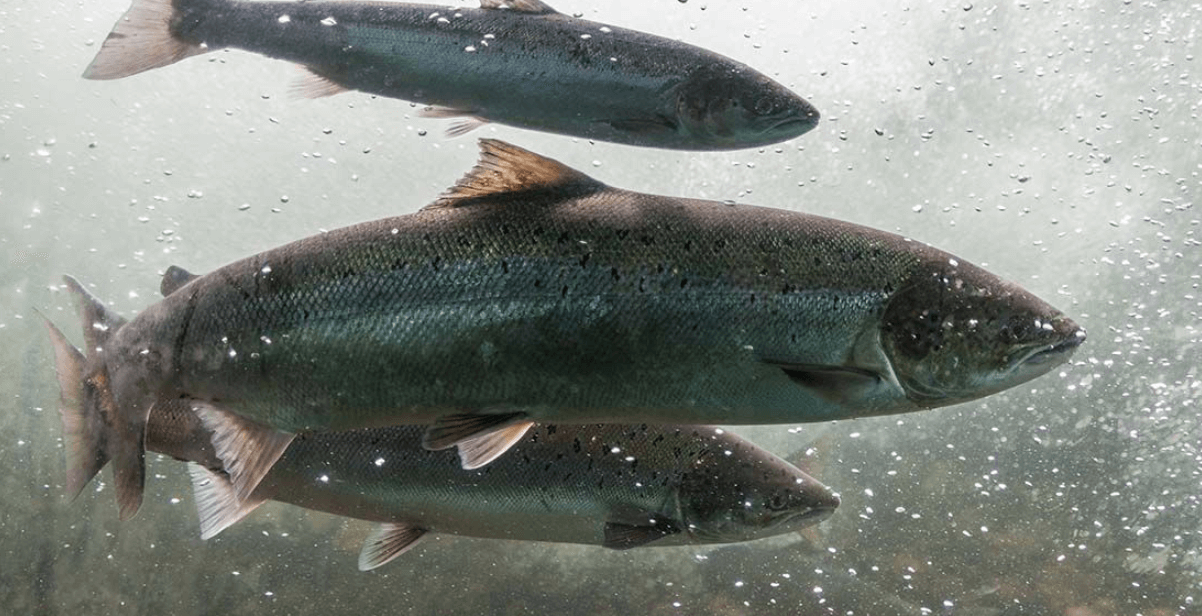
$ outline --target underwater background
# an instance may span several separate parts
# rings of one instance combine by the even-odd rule
[[[223,50],[120,81],[90,82],[80,77],[126,1],[0,3],[0,455],[0,612],[15,614],[326,614],[330,613],[1048,615],[1078,616],[1202,614],[1202,424],[1197,400],[1202,393],[1202,212],[1194,205],[1202,180],[1202,77],[1196,56],[1202,6],[1173,2],[849,2],[629,0],[552,2],[562,12],[693,43],[750,64],[813,102],[823,114],[818,128],[788,143],[735,152],[695,153],[632,148],[488,125],[466,137],[445,139],[446,120],[420,118],[410,103],[355,93],[304,101],[287,95],[300,69],[253,54]],[[910,236],[964,257],[1045,297],[1089,330],[1089,339],[1069,364],[1033,382],[977,402],[914,414],[831,423],[735,429],[808,471],[842,495],[834,517],[805,533],[729,546],[630,550],[434,536],[378,571],[358,572],[355,558],[371,524],[270,503],[211,541],[201,541],[184,465],[150,453],[145,504],[134,520],[120,524],[107,469],[72,503],[63,497],[65,473],[53,362],[40,311],[78,341],[73,306],[59,279],[66,272],[95,287],[111,308],[129,317],[157,299],[160,274],[172,263],[199,272],[319,231],[419,209],[472,167],[478,136],[498,137],[562,161],[614,186],[659,194],[746,202],[831,216]]]

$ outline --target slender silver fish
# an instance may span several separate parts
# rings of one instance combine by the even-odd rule
[[[423,450],[420,426],[397,426],[303,435],[294,440],[247,501],[239,501],[199,419],[184,401],[172,400],[156,405],[147,424],[147,449],[190,462],[203,539],[214,536],[270,499],[311,509],[381,523],[363,546],[359,568],[372,569],[403,553],[427,533],[445,533],[477,537],[600,545],[611,549],[746,541],[800,530],[828,518],[840,501],[824,484],[776,456],[735,435],[713,427],[658,425],[537,425],[507,455],[485,469],[464,472],[453,452]],[[62,411],[78,420],[63,422],[67,432],[90,423],[80,416],[88,410],[78,405]]]
[[[433,449],[457,446],[465,468],[486,464],[519,439],[531,422],[745,424],[796,423],[916,411],[975,399],[1035,378],[1066,360],[1086,336],[1071,319],[1023,289],[950,254],[890,233],[792,211],[649,195],[611,188],[571,168],[503,142],[483,139],[481,162],[444,196],[419,212],[331,231],[249,257],[197,278],[173,269],[162,283],[167,296],[129,322],[111,313],[70,277],[66,285],[79,301],[88,358],[73,357],[61,336],[54,338],[63,397],[98,406],[119,429],[105,443],[116,466],[117,491],[124,518],[141,502],[143,428],[153,403],[164,398],[188,399],[215,434],[214,443],[241,497],[246,497],[298,432],[431,423],[423,443]],[[94,474],[92,447],[75,452],[72,488]]]
[[[448,132],[461,135],[487,120],[529,129],[642,146],[694,150],[720,150],[752,147],[792,139],[815,127],[819,114],[812,105],[775,81],[729,58],[681,42],[563,15],[538,0],[481,0],[481,9],[382,2],[241,2],[229,0],[137,0],[116,25],[83,76],[93,79],[113,79],[164,66],[196,54],[230,46],[301,64],[310,75],[296,90],[304,96],[325,96],[350,89],[437,106],[426,113],[438,117],[467,117]]]

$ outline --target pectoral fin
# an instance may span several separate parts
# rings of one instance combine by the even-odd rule
[[[426,430],[423,439],[423,448],[430,450],[440,450],[461,444],[460,457],[464,468],[479,468],[497,457],[514,444],[531,425],[524,412],[492,414],[454,414],[441,417]]]
[[[668,536],[682,532],[681,528],[675,521],[661,518],[650,518],[645,522],[636,524],[614,521],[606,522],[604,529],[604,547],[617,550],[624,550],[643,546]]]
[[[468,440],[461,441],[457,444],[462,468],[469,470],[485,466],[501,455],[520,440],[534,423],[527,421],[522,421]]]
[[[207,429],[213,432],[212,443],[217,454],[230,477],[237,499],[246,502],[261,480],[283,453],[295,436],[239,416],[206,402],[195,401],[191,404]]]
[[[857,368],[808,364],[783,364],[770,362],[777,366],[795,383],[813,392],[818,396],[831,402],[841,404],[851,403],[871,397],[871,390],[876,389],[881,383],[881,377],[873,372]]]
[[[216,535],[243,518],[267,500],[253,495],[250,499],[239,501],[228,476],[211,470],[194,463],[189,463],[188,467],[192,482],[195,502],[198,514],[202,539],[206,540]]]
[[[382,523],[376,527],[364,542],[360,555],[358,565],[360,571],[367,571],[379,567],[389,562],[415,546],[418,541],[427,533],[427,529],[403,523]]]

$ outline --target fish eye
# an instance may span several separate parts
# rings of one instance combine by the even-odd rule
[[[786,508],[788,504],[787,494],[780,492],[776,492],[770,496],[766,503],[767,508],[772,511],[780,511]]]
[[[777,106],[774,101],[768,98],[761,98],[755,102],[754,107],[755,112],[760,115],[768,115],[774,113],[776,110]]]

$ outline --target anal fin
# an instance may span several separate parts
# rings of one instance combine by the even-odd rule
[[[263,503],[266,499],[253,495],[248,499],[239,501],[228,476],[208,469],[195,463],[189,463],[188,467],[192,482],[195,502],[198,514],[202,539],[206,540],[214,536],[243,518]]]
[[[242,417],[206,402],[194,401],[192,406],[208,430],[212,432],[212,445],[230,477],[237,498],[241,501],[248,500],[255,488],[286,449],[295,436]]]
[[[379,524],[364,542],[359,558],[358,564],[359,570],[366,571],[377,568],[389,562],[415,546],[418,541],[429,531],[425,529],[405,523],[393,522]]]

